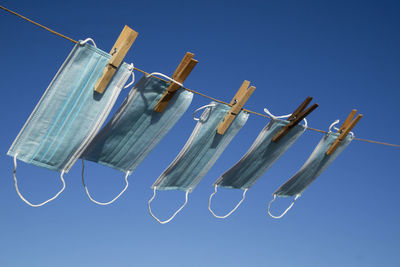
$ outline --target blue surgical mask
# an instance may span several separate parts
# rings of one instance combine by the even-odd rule
[[[294,203],[301,195],[308,186],[325,170],[350,143],[355,138],[352,132],[341,142],[337,148],[331,155],[327,155],[326,153],[329,148],[338,137],[339,133],[329,131],[321,140],[305,163],[295,175],[273,193],[273,199],[268,206],[268,212],[271,217],[276,218],[280,218],[292,207]],[[279,216],[275,216],[271,214],[270,209],[271,203],[278,197],[294,197],[294,199],[288,208]]]
[[[210,195],[209,204],[209,210],[216,218],[226,218],[235,211],[244,199],[246,191],[271,167],[273,163],[283,155],[305,131],[306,127],[302,125],[297,125],[290,130],[286,135],[277,142],[273,142],[272,139],[281,129],[290,122],[278,119],[272,119],[268,124],[261,132],[248,151],[235,165],[221,176],[214,184],[215,192]],[[236,207],[230,212],[227,215],[221,216],[216,215],[211,208],[212,197],[217,193],[217,187],[233,188],[244,190],[242,199]]]
[[[148,201],[149,212],[158,222],[163,223],[169,222],[183,207],[187,202],[188,193],[192,192],[199,182],[208,172],[234,137],[247,121],[249,113],[242,111],[238,114],[224,135],[217,134],[217,129],[219,125],[223,120],[230,108],[228,105],[213,102],[208,105],[198,121],[196,126],[184,147],[168,168],[164,171],[152,186],[154,192],[153,197]],[[186,200],[183,206],[169,219],[165,221],[161,221],[152,214],[150,204],[155,196],[156,190],[181,190],[186,192]]]
[[[94,87],[98,78],[102,75],[103,71],[111,56],[103,51],[83,42],[76,45],[54,78],[13,143],[7,154],[14,157],[16,170],[16,159],[45,168],[61,172],[61,178],[64,190],[65,186],[62,174],[67,173],[93,138],[105,120],[116,100],[122,88],[126,82],[132,70],[124,63],[120,66],[103,94],[99,94],[94,91]],[[18,193],[17,183],[14,169],[15,185]],[[43,204],[34,205],[23,199],[27,203],[33,206],[39,206]]]
[[[178,90],[174,95],[166,108],[162,113],[154,111],[155,106],[168,88],[168,83],[151,76],[145,76],[137,82],[117,112],[103,129],[97,135],[83,154],[81,158],[91,161],[122,171],[126,174],[125,179],[126,185],[123,191],[127,188],[127,176],[134,171],[137,167],[145,158],[157,145],[178,121],[189,107],[193,97],[193,93],[183,90]],[[93,201],[98,204],[110,204],[120,196],[122,192],[111,201],[104,203]],[[84,183],[86,192],[91,200],[93,200],[90,195]]]
[[[288,121],[278,120],[271,120],[269,124],[263,129],[253,144],[244,156],[230,169],[221,176],[214,184],[221,187],[241,189],[248,189],[279,159],[294,143],[304,132],[307,129],[301,125],[297,125],[290,130],[282,139],[277,142],[273,142],[272,139],[284,126],[288,124]]]

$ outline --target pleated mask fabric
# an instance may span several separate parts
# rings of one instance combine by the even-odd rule
[[[242,111],[238,114],[224,135],[217,134],[217,129],[219,125],[230,110],[230,106],[221,103],[211,102],[204,111],[200,117],[197,124],[188,140],[181,151],[171,164],[160,176],[152,186],[153,190],[153,197],[149,200],[148,205],[150,215],[160,223],[167,223],[172,220],[179,211],[186,205],[188,198],[188,194],[193,191],[196,186],[211,168],[234,137],[247,121],[249,113]],[[181,208],[174,213],[168,220],[161,221],[152,213],[150,204],[156,195],[156,190],[179,190],[187,192],[185,202]]]
[[[351,133],[341,142],[337,148],[331,155],[327,155],[326,153],[329,148],[338,137],[339,133],[329,131],[321,140],[305,163],[296,174],[273,193],[274,199],[268,204],[268,212],[272,218],[281,218],[293,205],[296,199],[299,198],[304,191],[344,150],[351,142],[355,136]],[[294,199],[290,206],[279,216],[275,216],[270,213],[270,204],[278,197],[291,197],[294,196]]]
[[[7,154],[14,157],[16,170],[16,159],[55,171],[62,171],[62,174],[68,172],[101,127],[115,102],[122,88],[128,79],[132,71],[128,64],[124,63],[120,66],[103,94],[99,94],[94,91],[95,83],[101,75],[111,55],[87,43],[79,42],[73,49],[59,70],[13,143]]]
[[[128,186],[128,177],[157,145],[172,128],[184,114],[191,103],[194,94],[185,90],[180,90],[176,91],[166,108],[162,113],[154,111],[156,105],[167,89],[169,84],[152,76],[143,76],[131,91],[117,112],[113,117],[94,139],[82,156],[82,158],[91,161],[119,170],[125,173],[125,180],[126,186],[115,198],[108,202],[100,202],[95,200],[91,197],[84,181],[83,170],[82,171],[82,180],[86,193],[91,201],[101,205],[107,205],[112,203],[121,196]]]
[[[82,158],[105,165],[123,172],[132,172],[157,145],[179,120],[189,107],[193,97],[193,93],[183,90],[178,90],[174,95],[166,108],[162,113],[154,111],[155,106],[170,84],[151,76],[144,76],[139,80],[115,115],[93,140],[84,153],[83,152]]]
[[[153,185],[152,188],[156,188],[159,190],[169,190],[174,189],[192,192],[200,181],[211,168],[230,142],[247,121],[249,113],[241,111],[234,120],[224,135],[218,134],[216,130],[230,108],[228,105],[212,102],[210,107],[205,110],[201,116],[194,130],[182,150],[167,169],[163,172]]]
[[[245,155],[230,169],[221,176],[214,184],[214,186],[241,189],[247,189],[251,187],[272,165],[277,160],[285,153],[304,132],[307,129],[302,125],[297,125],[291,129],[282,139],[277,142],[273,142],[272,139],[283,127],[289,123],[287,120],[273,119],[264,128]]]
[[[284,127],[290,122],[279,118],[288,118],[291,115],[275,116],[271,114],[267,108],[263,110],[271,117],[271,121],[264,128],[258,136],[250,148],[240,160],[230,169],[221,176],[214,184],[214,191],[209,198],[208,209],[213,216],[219,219],[224,219],[228,217],[237,210],[244,200],[248,189],[269,169],[276,160],[284,154],[305,131],[307,127],[307,120],[304,119],[305,126],[299,124],[292,128],[290,130],[286,135],[277,142],[272,141],[273,137]],[[217,215],[212,208],[212,200],[219,187],[239,189],[243,190],[242,199],[238,202],[234,208],[224,215]]]
[[[17,155],[17,159],[32,164],[52,170],[68,172],[74,163],[95,135],[105,120],[130,74],[129,65],[123,63],[102,95],[94,91],[95,84],[111,56],[103,51],[94,47],[87,43],[83,45],[78,43],[74,48],[54,78],[10,148],[7,154],[11,156]]]

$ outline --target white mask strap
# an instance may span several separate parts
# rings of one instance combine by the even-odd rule
[[[338,128],[334,126],[340,122],[340,120],[338,119],[334,121],[329,127],[329,132],[332,132],[332,128],[333,128],[337,131],[339,131],[339,128]]]
[[[150,74],[145,77],[156,76],[160,76],[172,82],[177,84],[182,87],[183,87],[183,84],[175,80],[168,76],[158,72],[154,72]]]
[[[149,201],[148,202],[148,210],[150,214],[155,220],[161,224],[165,224],[170,222],[180,211],[184,208],[188,201],[188,197],[189,191],[190,190],[186,191],[185,197],[185,201],[183,205],[168,219],[164,221],[162,221],[155,216],[152,212],[151,207],[151,203],[155,197],[156,195],[156,187],[154,187],[153,190],[153,195]]]
[[[106,202],[100,202],[93,199],[90,194],[85,183],[84,178],[84,161],[82,158],[82,183],[86,193],[89,199],[96,204],[105,206],[110,204],[114,202],[125,192],[129,185],[128,180],[128,176],[131,174],[129,173],[131,172],[127,171],[125,177],[125,182],[126,184],[122,191],[114,198],[110,201]]]
[[[205,105],[197,109],[193,112],[193,118],[195,121],[199,121],[200,118],[195,117],[196,113],[199,112],[199,111],[209,107],[214,107],[215,105],[214,103],[212,104]]]
[[[97,47],[93,39],[92,38],[88,38],[84,40],[79,42],[80,45],[83,45],[90,41],[91,43],[92,41],[93,46],[97,48]]]
[[[340,129],[335,126],[335,125],[339,123],[339,119],[335,120],[329,127],[329,133],[333,132],[332,131],[332,128],[336,130],[338,132]],[[354,133],[352,132],[350,132],[350,134],[353,138],[354,137]]]
[[[275,194],[274,193],[273,198],[269,203],[268,205],[268,209],[267,211],[270,216],[275,219],[279,219],[281,218],[291,209],[295,202],[300,196],[301,195],[296,195],[294,199],[289,206],[281,215],[277,216],[271,214],[270,209],[271,204],[276,200],[277,195]]]
[[[41,203],[37,204],[33,204],[31,203],[23,197],[19,190],[18,185],[17,176],[16,178],[17,161],[16,159],[18,154],[17,152],[14,156],[14,165],[13,176],[15,188],[18,195],[25,203],[32,207],[40,207],[52,201],[58,197],[64,190],[66,186],[63,176],[65,171],[63,170],[61,173],[60,178],[62,182],[62,189],[55,195],[51,198]]]
[[[124,87],[124,89],[128,88],[128,87],[132,86],[135,80],[135,75],[133,69],[134,71],[134,67],[133,63],[131,63],[128,68],[131,73],[132,78],[131,82]]]
[[[266,108],[264,108],[264,112],[268,114],[266,115],[268,115],[273,119],[278,119],[287,118],[291,116],[293,114],[289,114],[280,116],[275,116]]]
[[[209,199],[209,203],[208,208],[210,212],[211,212],[213,216],[220,219],[224,219],[231,215],[231,214],[237,210],[237,209],[241,204],[244,201],[246,193],[248,189],[249,188],[244,189],[243,193],[242,198],[238,203],[230,212],[225,215],[221,216],[215,214],[211,208],[211,204],[213,196],[217,193],[217,185],[215,185],[215,187],[214,192],[210,195]]]
[[[289,114],[280,116],[275,116],[266,108],[264,108],[264,112],[268,114],[266,115],[269,115],[273,120],[287,118],[291,116],[293,114]],[[308,123],[306,119],[306,118],[303,119],[304,123],[304,127],[306,128],[308,127]]]

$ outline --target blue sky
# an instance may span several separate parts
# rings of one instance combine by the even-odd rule
[[[160,144],[130,177],[130,188],[113,206],[101,207],[89,202],[82,188],[79,161],[66,176],[67,189],[58,199],[44,207],[36,209],[27,206],[16,196],[12,179],[12,158],[6,156],[6,152],[54,75],[72,48],[73,44],[1,10],[0,15],[1,50],[0,85],[3,95],[0,100],[1,124],[0,155],[0,266],[296,266],[398,266],[398,251],[400,247],[400,219],[398,191],[400,184],[398,169],[400,149],[354,141],[322,175],[307,189],[291,211],[280,221],[266,216],[266,206],[274,190],[293,175],[302,165],[323,135],[308,130],[279,161],[250,189],[241,207],[227,220],[214,219],[207,210],[208,196],[213,190],[212,183],[242,156],[269,120],[253,115],[211,170],[190,196],[188,205],[170,224],[160,225],[148,215],[146,203],[152,194],[150,186],[174,158],[185,143],[195,124],[191,117],[194,110],[210,101],[196,95],[189,110]],[[164,1],[5,1],[1,4],[77,40],[92,37],[101,49],[109,51],[125,23],[140,33],[125,61],[149,72],[162,72],[170,76],[187,50],[193,52],[199,63],[187,80],[185,86],[229,102],[244,79],[250,80],[257,88],[245,107],[260,113],[266,106],[276,115],[291,113],[309,94],[321,106],[309,116],[309,126],[326,130],[332,121],[338,118],[343,120],[354,107],[365,115],[354,130],[357,137],[399,143],[398,107],[400,76],[400,34],[400,3],[395,1]],[[41,202],[60,188],[58,173],[21,163],[18,171],[21,190],[32,202]],[[95,197],[104,201],[113,197],[123,187],[123,174],[105,167],[87,163],[87,184]],[[167,217],[184,201],[183,192],[166,191],[159,194],[153,204],[154,211],[161,217]],[[241,190],[220,190],[214,201],[215,210],[221,214],[241,198]],[[288,201],[279,201],[274,208],[284,208]],[[127,94],[127,90],[122,93],[117,106]]]

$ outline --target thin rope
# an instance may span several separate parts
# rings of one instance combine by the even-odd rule
[[[84,176],[84,170],[85,168],[84,163],[84,159],[82,159],[82,173],[81,171],[82,179],[82,183],[86,193],[89,199],[96,204],[105,206],[113,203],[114,202],[125,192],[129,185],[128,178],[128,177],[130,174],[130,172],[128,171],[126,172],[125,179],[125,186],[121,192],[115,197],[110,201],[106,202],[100,202],[92,198],[85,183]]]
[[[244,189],[243,192],[242,198],[232,210],[225,215],[221,216],[215,214],[211,207],[211,204],[213,196],[217,193],[217,189],[218,185],[215,185],[214,192],[210,195],[209,200],[208,208],[212,215],[217,218],[222,219],[224,219],[231,215],[231,214],[237,210],[237,209],[241,204],[244,201],[246,193],[248,189],[249,188]]]
[[[10,13],[19,17],[44,29],[56,35],[61,37],[74,43],[78,43],[77,41],[73,40],[73,39],[59,33],[53,30],[38,23],[32,20],[17,13],[4,7],[0,5],[0,8]]]
[[[62,182],[62,187],[60,191],[52,197],[49,199],[41,203],[37,204],[33,204],[23,197],[19,190],[18,183],[16,175],[17,165],[17,157],[18,153],[17,152],[14,156],[14,166],[13,173],[14,185],[17,193],[20,198],[27,204],[32,207],[40,207],[52,201],[58,197],[64,190],[66,186],[65,181],[63,177],[64,173],[64,169],[61,173],[60,178]]]
[[[0,5],[0,9],[2,9],[27,21],[48,31],[54,34],[70,41],[74,43],[78,43],[78,42],[69,37],[68,37],[57,32],[34,21],[23,16],[18,13],[8,9]],[[209,99],[216,102],[230,106],[233,106],[228,103],[209,96],[204,94],[185,87],[180,87],[185,90],[201,96]],[[400,145],[377,141],[366,139],[358,138],[354,138],[354,140],[365,142],[382,145],[394,147],[400,147]],[[243,111],[256,115],[267,118],[272,119],[270,116],[242,108]],[[321,133],[328,133],[326,131],[314,128],[309,127],[306,129]],[[148,76],[151,74],[136,67],[132,68]],[[167,83],[168,81],[156,76],[152,76]]]
[[[354,140],[365,142],[376,144],[383,145],[387,146],[398,147],[400,148],[400,145],[394,144],[378,141],[371,140],[359,138],[354,138]]]

